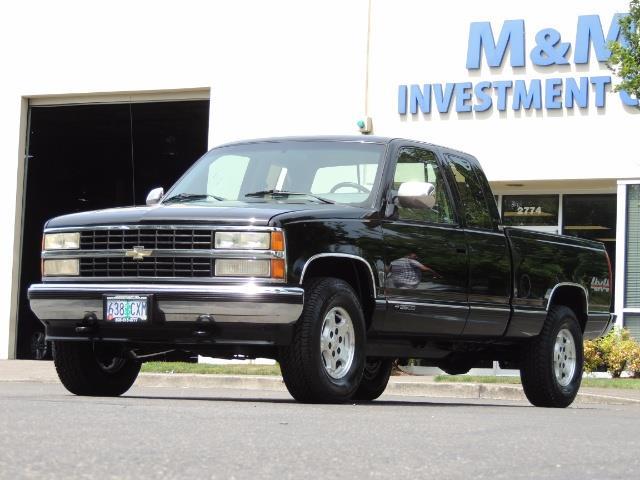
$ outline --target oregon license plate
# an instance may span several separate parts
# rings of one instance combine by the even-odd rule
[[[104,319],[109,322],[120,323],[138,323],[148,321],[149,303],[149,296],[127,295],[129,296],[106,296],[104,302]]]

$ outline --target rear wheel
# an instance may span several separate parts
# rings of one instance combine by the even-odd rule
[[[141,366],[140,362],[117,355],[108,349],[103,348],[98,344],[94,350],[94,345],[88,342],[65,342],[55,341],[53,345],[54,364],[60,380],[67,390],[76,395],[89,396],[119,396],[126,392],[135,382]]]
[[[317,278],[305,285],[305,304],[302,315],[296,325],[292,344],[280,351],[280,361],[283,378],[289,392],[297,401],[313,403],[324,403],[341,402],[349,400],[358,388],[362,375],[364,363],[365,334],[364,319],[359,299],[349,284],[339,279],[331,278]]]
[[[550,309],[541,333],[525,347],[520,371],[523,388],[526,396],[533,405],[543,407],[563,408],[569,406],[576,397],[581,383],[583,368],[583,343],[582,332],[574,312],[566,306],[555,306]]]
[[[364,368],[363,376],[359,386],[352,399],[363,401],[371,401],[377,399],[386,389],[391,373],[393,365],[392,359],[383,359],[367,358]]]

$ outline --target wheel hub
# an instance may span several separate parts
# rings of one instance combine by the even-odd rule
[[[329,376],[334,379],[339,379],[345,376],[351,368],[355,354],[355,334],[352,320],[346,310],[340,307],[333,307],[326,314],[323,321],[320,339],[320,350],[323,363],[326,371]]]
[[[555,377],[558,384],[564,387],[568,386],[573,379],[576,369],[577,364],[576,355],[576,346],[574,338],[571,332],[567,329],[563,329],[559,331],[555,342],[553,354],[553,364]]]

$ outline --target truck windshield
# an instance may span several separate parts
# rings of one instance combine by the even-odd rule
[[[372,204],[381,172],[385,146],[381,144],[358,142],[320,141],[287,141],[242,144],[213,149],[203,156],[168,192],[163,203],[197,203],[218,204],[225,202],[288,202],[293,203],[310,202],[322,204],[339,203],[367,207]]]

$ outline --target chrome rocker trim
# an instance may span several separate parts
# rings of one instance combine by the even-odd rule
[[[612,313],[609,314],[609,319],[607,324],[601,335],[604,336],[608,334],[612,329],[616,323],[617,319],[617,315]]]
[[[83,320],[89,315],[94,315],[97,320],[103,320],[103,294],[152,294],[158,309],[164,313],[165,320],[171,322],[194,322],[202,315],[211,315],[216,322],[242,323],[293,324],[302,314],[304,291],[300,287],[268,286],[251,284],[239,285],[185,285],[163,284],[110,284],[45,283],[32,285],[28,292],[31,309],[41,321],[70,320]]]

